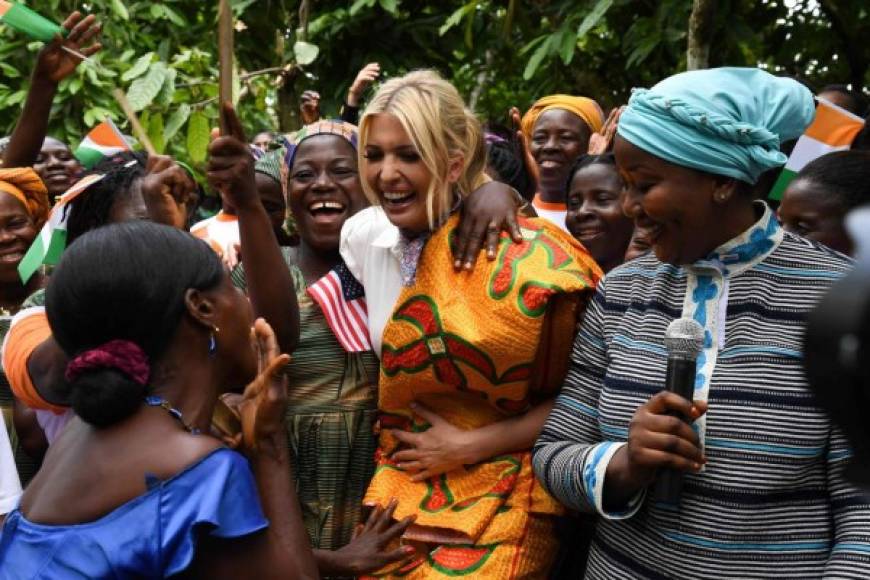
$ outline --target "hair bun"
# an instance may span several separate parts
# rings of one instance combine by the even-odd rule
[[[131,415],[141,403],[144,396],[150,375],[150,367],[147,356],[140,346],[130,341],[124,340],[113,340],[95,348],[84,351],[72,359],[67,366],[65,377],[71,388],[71,400],[74,411],[85,421],[97,426],[106,426],[117,422]]]
[[[104,368],[111,368],[119,370],[141,385],[146,385],[150,376],[150,368],[147,356],[140,346],[130,341],[124,340],[113,340],[92,349],[86,350],[75,357],[68,363],[65,373],[65,377],[68,382],[74,382],[82,373],[92,370]]]

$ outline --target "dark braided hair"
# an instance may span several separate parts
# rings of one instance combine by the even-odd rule
[[[518,191],[524,199],[531,201],[535,193],[534,185],[525,165],[522,148],[514,132],[499,124],[490,123],[486,127],[484,138],[487,155],[487,169],[497,175],[491,176],[509,185]]]
[[[807,164],[796,176],[794,180],[806,180],[821,187],[827,195],[836,199],[846,211],[870,202],[870,151],[862,151],[852,150],[833,152],[822,156]]]
[[[85,174],[106,174],[103,179],[90,187],[69,204],[67,228],[67,245],[71,244],[78,237],[91,230],[107,224],[114,204],[119,200],[128,200],[132,195],[135,186],[145,173],[147,154],[140,152],[123,152],[100,162]]]
[[[597,155],[583,154],[575,162],[568,174],[565,189],[566,191],[570,191],[572,180],[577,172],[586,167],[597,164],[607,165],[615,167],[615,155],[611,152],[601,154]]]

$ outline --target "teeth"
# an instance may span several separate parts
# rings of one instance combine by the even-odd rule
[[[389,201],[395,201],[402,200],[411,196],[414,192],[384,192],[383,194],[385,198]]]
[[[340,203],[332,201],[319,201],[312,203],[309,207],[309,211],[314,211],[322,209],[331,209],[340,211],[345,209],[344,205]]]

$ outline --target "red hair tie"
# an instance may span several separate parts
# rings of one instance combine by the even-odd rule
[[[75,381],[82,373],[97,369],[108,368],[119,370],[144,387],[148,382],[150,375],[150,367],[147,356],[140,346],[133,342],[126,340],[113,340],[95,348],[84,351],[75,357],[68,363],[65,373],[65,379],[69,382]]]

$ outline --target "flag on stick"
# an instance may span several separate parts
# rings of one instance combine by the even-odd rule
[[[813,160],[830,152],[849,149],[852,142],[864,126],[864,119],[823,99],[818,99],[815,119],[798,140],[786,164],[769,195],[770,199],[781,200],[784,192],[797,173]]]
[[[23,5],[5,0],[0,0],[0,22],[28,35],[34,39],[46,42],[52,41],[57,34],[63,35],[62,27]]]
[[[18,270],[22,280],[25,284],[42,264],[54,265],[58,263],[66,245],[68,210],[68,204],[89,187],[103,179],[104,175],[100,174],[92,174],[84,177],[75,184],[60,197],[53,208],[45,224],[19,264]]]
[[[362,285],[355,278],[342,261],[326,275],[308,288],[307,292],[321,308],[329,326],[343,348],[349,352],[364,352],[373,349],[369,338],[367,308]]]
[[[105,158],[131,149],[121,133],[108,117],[106,120],[95,127],[87,134],[75,152],[75,156],[86,169],[90,169]]]

